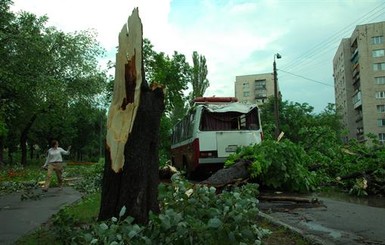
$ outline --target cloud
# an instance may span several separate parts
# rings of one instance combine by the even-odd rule
[[[86,0],[80,1],[70,0],[14,0],[15,10],[22,9],[40,15],[48,14],[51,24],[64,31],[84,30],[92,28],[97,30],[100,43],[108,50],[112,60],[116,57],[113,54],[118,42],[118,34],[134,7],[138,7],[144,30],[144,37],[149,39],[157,50],[171,55],[175,51],[184,54],[190,63],[193,50],[205,56],[207,61],[210,85],[205,95],[234,96],[235,76],[271,72],[274,53],[280,53],[283,58],[277,61],[277,68],[293,73],[298,76],[278,72],[281,91],[285,100],[297,102],[306,102],[315,107],[316,112],[322,111],[328,103],[334,103],[334,88],[310,80],[313,80],[333,85],[332,70],[332,60],[341,39],[350,36],[356,25],[379,21],[383,21],[385,3],[381,0],[355,0],[301,1],[279,0],[140,0],[131,1],[123,0],[96,1]]]

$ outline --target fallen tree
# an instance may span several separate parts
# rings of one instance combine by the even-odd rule
[[[221,169],[216,172],[211,176],[207,179],[199,183],[217,187],[222,187],[229,184],[233,184],[237,182],[241,182],[249,179],[250,175],[248,169],[251,163],[250,161],[242,159],[230,167]]]

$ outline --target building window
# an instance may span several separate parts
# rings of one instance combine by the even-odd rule
[[[383,57],[385,54],[385,53],[384,49],[380,49],[376,50],[373,50],[372,53],[372,57]]]
[[[266,80],[255,80],[255,89],[258,90],[265,90],[266,88]]]
[[[352,99],[352,103],[355,104],[361,101],[361,92],[359,92],[355,94]],[[385,90],[384,92],[384,98],[385,96]]]
[[[375,95],[377,99],[381,99],[385,98],[385,91],[380,91],[375,93],[377,94]]]
[[[376,71],[381,70],[385,70],[385,63],[374,63],[373,66],[373,70]]]
[[[384,113],[385,111],[385,105],[377,105],[377,112],[380,113]]]
[[[385,142],[385,133],[380,133],[378,134],[379,140],[383,145]]]
[[[243,90],[249,90],[249,83],[248,82],[244,82],[243,85]]]
[[[243,97],[249,97],[250,96],[250,92],[248,91],[244,91],[243,93]]]
[[[372,44],[382,44],[383,42],[383,36],[374,36],[376,37],[372,37]]]
[[[381,127],[385,126],[385,119],[377,119],[377,124],[380,128]]]
[[[380,76],[382,77],[375,77],[375,83],[378,84],[385,84],[385,76]]]
[[[259,98],[267,98],[267,94],[263,92],[260,92],[256,93],[255,97],[256,99]]]

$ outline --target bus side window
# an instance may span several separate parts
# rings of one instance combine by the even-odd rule
[[[246,115],[244,114],[242,114],[239,118],[240,129],[246,129]]]
[[[191,138],[193,136],[194,120],[194,111],[192,111],[189,117],[188,126],[188,138]]]

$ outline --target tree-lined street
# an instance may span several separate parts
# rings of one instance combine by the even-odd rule
[[[137,11],[132,11],[136,21],[124,23],[119,38],[116,60],[110,61],[108,70],[99,66],[105,52],[92,31],[67,33],[47,24],[48,16],[40,17],[27,12],[16,13],[10,12],[11,0],[5,0],[0,3],[0,170],[0,226],[12,216],[17,217],[26,213],[38,215],[43,209],[35,209],[34,204],[58,211],[65,204],[79,199],[79,203],[57,212],[47,230],[38,230],[31,239],[44,243],[46,237],[67,244],[152,244],[162,242],[169,244],[244,244],[259,243],[270,237],[286,237],[278,232],[270,232],[271,224],[264,228],[257,218],[260,208],[269,214],[269,208],[260,207],[261,192],[269,191],[312,195],[319,192],[331,190],[359,197],[376,196],[383,199],[385,192],[385,148],[375,135],[368,135],[368,141],[364,143],[354,140],[343,142],[346,131],[341,125],[335,104],[329,104],[321,113],[314,113],[314,108],[307,103],[285,101],[280,97],[270,97],[259,107],[263,136],[262,143],[239,147],[226,160],[224,168],[242,168],[242,175],[230,179],[224,184],[196,183],[187,181],[182,170],[163,183],[159,183],[159,168],[169,165],[173,126],[194,109],[193,98],[203,96],[210,83],[207,78],[209,70],[205,56],[193,50],[191,65],[185,55],[176,51],[171,55],[155,50],[150,40],[143,37],[142,24]],[[327,198],[320,199],[322,205],[308,209],[294,209],[270,214],[274,218],[297,229],[303,235],[314,235],[327,244],[385,244],[381,223],[385,218],[384,209],[342,202]],[[69,183],[61,194],[54,189],[45,196],[37,192],[45,173],[40,167],[45,158],[48,142],[56,138],[64,145],[72,145],[72,154],[64,161],[70,163],[64,175],[80,179],[76,184]],[[287,239],[289,243],[306,243],[301,236]],[[25,225],[25,219],[13,219],[13,227]],[[31,229],[39,226],[48,216],[43,216],[32,226],[27,226]],[[276,139],[277,120],[283,137]],[[108,75],[109,69],[116,70],[114,78]],[[77,210],[77,205],[84,205],[84,210]],[[231,123],[234,116],[224,119]],[[14,237],[0,241],[14,241]],[[211,150],[207,156],[216,155]]]

